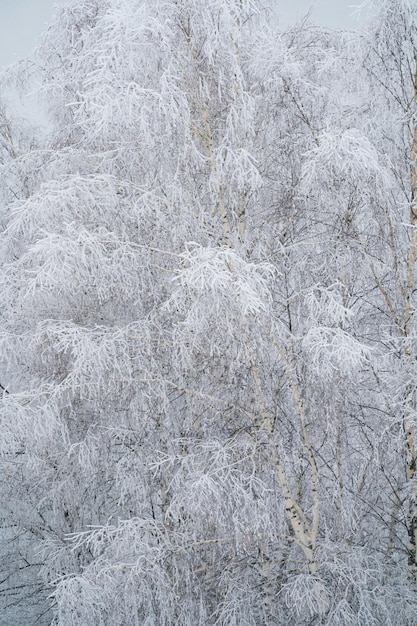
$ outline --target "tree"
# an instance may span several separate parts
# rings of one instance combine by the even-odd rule
[[[8,513],[19,533],[25,531],[24,554],[35,553],[43,587],[36,598],[51,597],[32,618],[62,626],[73,624],[332,624],[413,623],[414,596],[405,586],[397,484],[389,481],[404,447],[392,444],[381,464],[378,447],[393,430],[393,415],[384,389],[399,389],[386,365],[394,353],[376,349],[386,340],[380,325],[392,301],[380,273],[392,251],[390,230],[381,235],[376,224],[391,184],[382,139],[366,108],[374,83],[357,70],[360,39],[303,25],[289,32],[279,32],[269,12],[250,0],[178,0],[150,3],[133,0],[76,0],[59,10],[41,48],[42,91],[53,129],[41,147],[26,150],[4,169],[27,172],[26,191],[7,204],[2,244],[4,268],[1,287],[6,307],[1,330],[5,376],[2,409],[1,450],[12,488],[21,502],[18,514]],[[387,72],[386,85],[397,79]],[[341,98],[349,84],[350,99]]]
[[[369,35],[365,60],[371,93],[380,106],[377,124],[371,126],[372,138],[385,159],[387,175],[386,193],[375,205],[375,215],[379,222],[380,234],[384,250],[372,268],[374,283],[379,296],[378,307],[385,317],[385,331],[380,334],[380,341],[384,343],[385,370],[379,373],[379,383],[384,390],[386,406],[392,418],[397,435],[395,442],[397,455],[396,468],[386,471],[394,504],[393,525],[403,524],[408,536],[408,574],[412,589],[416,588],[417,566],[415,468],[416,463],[415,444],[415,339],[415,268],[417,255],[416,206],[417,183],[416,164],[417,145],[416,122],[417,87],[417,42],[415,33],[417,14],[413,4],[403,0],[392,2],[381,2],[377,16]]]

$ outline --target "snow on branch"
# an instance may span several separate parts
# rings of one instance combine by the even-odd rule
[[[370,355],[370,348],[360,342],[347,332],[342,329],[337,327],[333,328],[322,326],[311,328],[303,339],[303,346],[311,358],[311,363],[320,375],[326,378],[338,373],[345,375],[352,374],[365,364]]]
[[[269,310],[271,303],[270,282],[276,273],[276,268],[270,263],[250,263],[241,258],[238,254],[228,248],[214,248],[204,247],[194,243],[188,243],[185,250],[181,255],[183,269],[179,269],[174,279],[176,283],[180,285],[183,294],[193,299],[208,298],[212,299],[213,306],[220,310],[226,303],[242,315],[256,315]],[[178,292],[172,297],[176,299],[181,297]]]
[[[356,180],[369,176],[378,177],[383,174],[383,169],[379,162],[378,153],[368,138],[364,136],[355,128],[345,130],[333,131],[327,130],[322,132],[318,138],[318,145],[305,154],[306,159],[304,167],[304,183],[308,186],[313,186],[326,175],[327,179],[329,171],[333,173],[334,177],[346,177]]]

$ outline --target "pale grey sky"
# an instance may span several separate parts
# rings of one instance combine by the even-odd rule
[[[58,4],[64,4],[69,0],[0,0],[0,69],[6,65],[29,55],[35,47],[37,40],[45,29],[52,17],[54,8]],[[361,0],[273,0],[277,5],[283,24],[289,25],[302,16],[311,8],[313,9],[311,18],[313,22],[327,26],[345,29],[353,29],[358,28],[358,21],[353,19],[351,15],[355,5],[360,4]]]
[[[37,40],[45,30],[51,19],[55,5],[65,3],[60,0],[0,0],[0,69],[4,66],[26,57],[32,52],[36,45]]]
[[[366,13],[364,9],[359,13],[357,9],[363,2],[363,0],[276,0],[278,7],[278,12],[283,22],[287,25],[302,17],[311,9],[312,11],[310,18],[313,23],[319,24],[330,27],[349,30],[358,29]]]

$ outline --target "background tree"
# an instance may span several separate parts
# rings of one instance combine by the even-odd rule
[[[378,224],[380,242],[375,260],[370,265],[379,301],[374,303],[384,321],[378,333],[379,352],[383,355],[383,366],[377,367],[375,375],[391,421],[391,440],[388,449],[395,449],[394,463],[386,467],[384,458],[382,465],[393,509],[391,527],[398,528],[397,549],[408,554],[408,574],[411,587],[415,590],[416,564],[415,455],[415,329],[415,272],[417,248],[416,231],[416,151],[417,57],[416,24],[417,14],[413,4],[405,1],[379,2],[377,15],[366,41],[365,65],[370,97],[378,103],[378,115],[368,131],[379,151],[386,170],[385,194],[373,204],[374,219]]]

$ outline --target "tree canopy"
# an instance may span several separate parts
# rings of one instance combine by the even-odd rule
[[[416,336],[415,319],[417,239],[417,9],[411,0],[376,0],[373,19],[361,34],[317,28],[305,23],[283,30],[271,8],[253,0],[73,0],[57,12],[39,47],[35,77],[49,126],[45,133],[27,127],[3,105],[0,109],[1,289],[0,518],[0,624],[118,626],[402,625],[417,625],[417,549]]]

